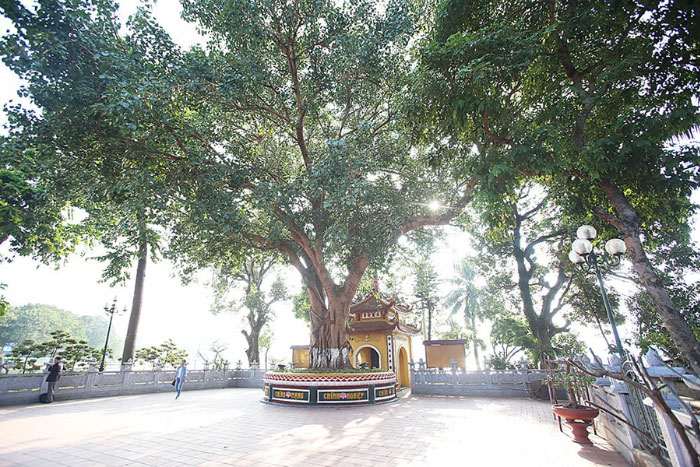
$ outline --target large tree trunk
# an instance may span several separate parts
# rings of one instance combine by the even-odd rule
[[[523,311],[531,331],[536,340],[538,359],[538,365],[542,366],[544,359],[553,357],[553,351],[551,343],[552,336],[558,333],[552,322],[552,316],[551,311],[554,289],[552,289],[543,297],[542,308],[539,315],[536,310],[530,286],[535,266],[531,264],[531,269],[528,269],[526,263],[529,259],[528,254],[521,246],[521,239],[520,222],[516,210],[516,223],[513,240],[513,252],[517,267],[518,281],[518,286],[522,302]]]
[[[122,364],[134,359],[135,349],[135,345],[140,317],[141,311],[147,259],[148,247],[147,240],[144,235],[140,241],[139,250],[139,258],[137,268],[133,298],[127,333],[125,340],[122,358]]]
[[[539,365],[543,364],[546,358],[552,359],[555,357],[552,345],[552,337],[559,333],[551,327],[545,322],[536,335],[537,339],[539,358]]]
[[[254,362],[260,364],[259,351],[259,343],[260,329],[256,327],[251,330],[250,335],[246,331],[242,331],[242,332],[246,338],[248,344],[248,348],[246,351],[247,359],[250,367]]]
[[[534,336],[536,336],[539,328],[540,327],[539,318],[536,312],[530,288],[530,280],[532,275],[530,271],[528,271],[525,262],[525,256],[521,249],[517,247],[514,250],[514,256],[516,261],[518,278],[518,286],[522,302],[523,309],[523,313]]]
[[[675,344],[690,364],[695,374],[700,375],[700,345],[696,337],[684,319],[682,315],[672,302],[661,280],[647,256],[640,239],[640,225],[636,212],[622,191],[615,185],[607,180],[600,185],[620,218],[618,219],[599,209],[595,211],[596,215],[616,227],[622,235],[628,250],[627,255],[645,288],[661,319],[671,335]]]
[[[336,284],[332,276],[320,259],[322,255],[319,250],[309,251],[302,259],[287,247],[285,251],[293,264],[303,277],[310,303],[311,330],[309,364],[312,369],[336,369],[351,368],[350,351],[351,347],[348,341],[347,321],[349,316],[350,306],[369,261],[364,253],[360,252],[348,265],[348,273],[342,286]]]
[[[432,309],[429,307],[427,311],[428,311],[428,339],[429,341],[432,340]]]
[[[310,359],[310,368],[321,369],[339,369],[351,367],[350,354],[350,347],[348,339],[347,321],[351,302],[328,296],[328,306],[323,306],[319,312],[318,308],[314,309],[314,305],[319,306],[319,300],[311,299],[312,315],[312,325]]]

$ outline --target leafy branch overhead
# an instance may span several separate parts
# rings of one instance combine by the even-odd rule
[[[319,366],[347,366],[347,334],[331,323],[344,323],[350,303],[367,266],[382,266],[400,236],[427,226],[449,223],[474,197],[475,182],[470,178],[473,156],[469,146],[453,141],[419,142],[408,124],[414,60],[407,51],[419,31],[421,12],[414,3],[392,0],[379,7],[367,2],[341,4],[321,0],[299,3],[183,0],[183,18],[194,23],[209,40],[204,48],[180,49],[154,19],[147,3],[130,18],[122,35],[115,2],[55,2],[35,10],[16,3],[4,9],[18,31],[3,38],[0,51],[6,64],[29,84],[25,92],[42,112],[14,108],[10,133],[12,140],[25,140],[40,150],[42,172],[64,174],[71,200],[89,205],[94,196],[122,197],[129,205],[148,211],[143,214],[154,233],[156,225],[169,229],[170,256],[179,260],[184,274],[210,264],[241,263],[254,251],[277,251],[298,270],[305,282],[312,311],[312,343],[318,355],[311,360]],[[431,213],[425,203],[437,198],[445,208]]]

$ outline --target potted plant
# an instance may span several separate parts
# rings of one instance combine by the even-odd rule
[[[574,439],[573,441],[580,444],[592,444],[589,438],[588,427],[599,413],[599,409],[586,405],[587,401],[584,395],[587,391],[587,384],[591,383],[586,375],[577,375],[571,371],[571,365],[567,361],[551,363],[564,363],[567,370],[560,381],[566,389],[569,401],[565,404],[553,404],[552,409],[557,416],[564,419],[571,428]]]

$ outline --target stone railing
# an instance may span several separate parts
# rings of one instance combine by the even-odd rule
[[[64,400],[139,394],[174,391],[171,384],[175,376],[175,370],[162,370],[132,371],[128,370],[122,371],[111,371],[99,372],[94,370],[85,372],[65,372],[59,380],[54,394],[57,401]],[[267,370],[255,368],[248,369],[234,368],[236,369],[225,368],[221,370],[187,370],[185,390],[211,389],[236,387],[263,388],[263,376]],[[33,373],[35,374],[0,375],[0,406],[38,402],[41,385],[46,377],[46,373]]]
[[[509,396],[525,397],[534,396],[540,386],[545,385],[546,375],[543,370],[524,369],[512,370],[463,371],[457,368],[455,363],[448,369],[425,368],[425,364],[422,360],[417,364],[411,364],[411,388],[413,393],[420,394],[460,395]]]
[[[666,463],[678,467],[692,465],[690,459],[693,454],[688,451],[680,440],[668,415],[640,392],[621,381],[606,377],[597,379],[591,388],[591,402],[606,410],[594,420],[599,434],[607,439],[610,444],[632,465],[656,465],[656,461],[644,446],[658,446],[660,455]],[[662,380],[670,385],[684,384],[683,378],[694,378],[681,367],[671,368],[665,365],[656,352],[650,350],[643,359],[646,372],[652,380]],[[696,450],[700,451],[700,440],[694,434],[691,428],[691,417],[681,406],[680,402],[668,392],[664,392],[664,400],[686,430],[687,435]],[[605,369],[618,372],[622,369],[619,358],[613,355]]]

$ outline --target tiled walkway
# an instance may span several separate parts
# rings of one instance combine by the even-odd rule
[[[626,465],[618,455],[603,444],[583,447],[571,442],[568,434],[562,434],[552,419],[549,404],[525,399],[461,398],[404,395],[399,402],[375,407],[310,409],[273,406],[260,403],[261,391],[249,388],[184,392],[178,401],[169,393],[76,401],[57,402],[53,404],[0,408],[0,466],[27,465],[36,466],[61,464],[73,466],[130,465],[174,466],[179,465],[294,466],[320,465],[337,467],[370,465],[487,466],[553,466]],[[598,444],[603,440],[591,436]]]

